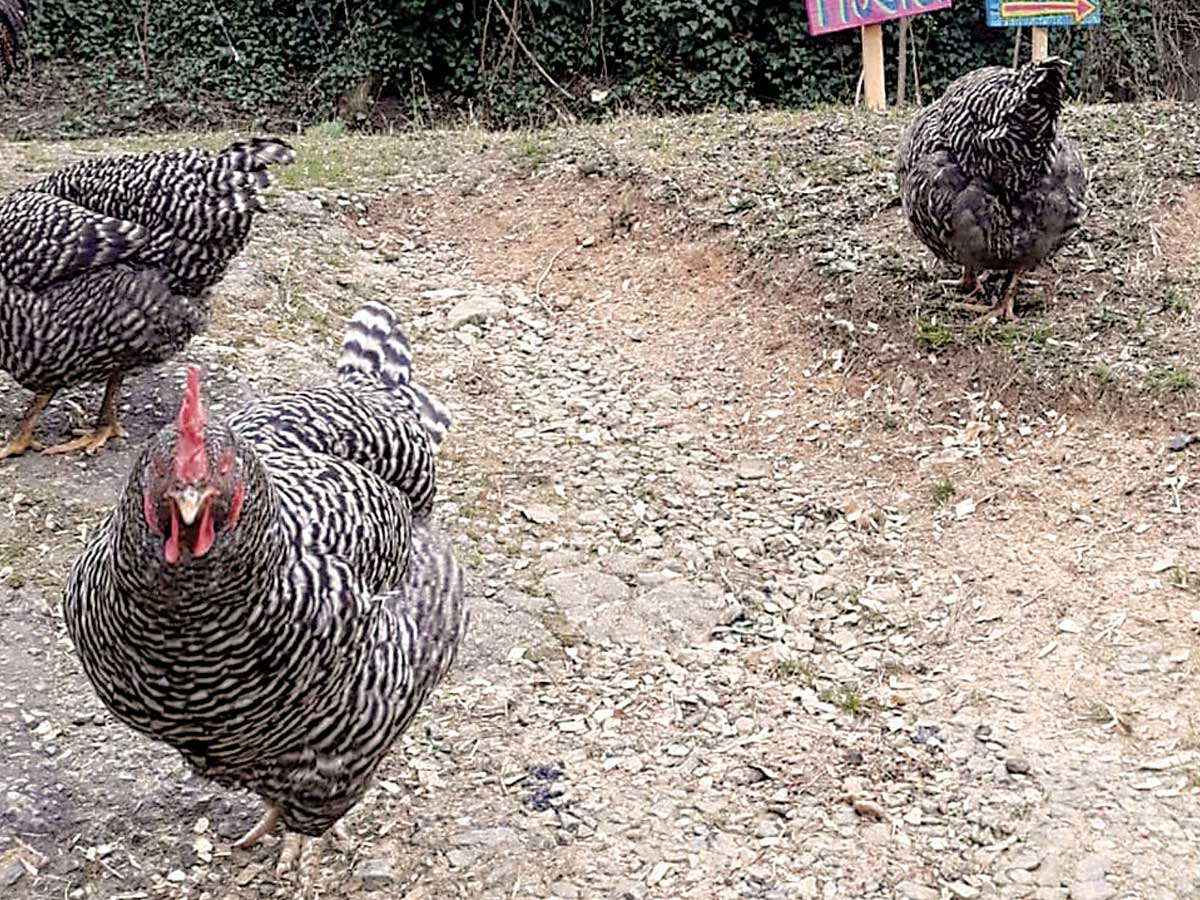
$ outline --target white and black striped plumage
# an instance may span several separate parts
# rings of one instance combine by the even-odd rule
[[[23,0],[0,0],[0,82],[6,82],[15,71],[26,24],[26,13]]]
[[[120,376],[129,371],[163,361],[178,352],[209,319],[209,289],[222,279],[230,262],[244,248],[255,215],[263,208],[260,193],[270,184],[269,165],[290,163],[295,156],[287,144],[267,138],[235,143],[222,151],[180,150],[88,160],[63,169],[0,200],[0,366],[39,398],[42,408],[56,390],[74,383]],[[30,440],[36,417],[26,424]]]
[[[408,343],[388,307],[371,302],[352,319],[334,383],[319,389],[262,399],[222,423],[204,423],[197,397],[186,399],[177,425],[167,427],[137,462],[119,504],[95,534],[70,574],[65,594],[65,620],[86,672],[102,701],[123,722],[176,748],[202,775],[257,791],[291,831],[317,836],[335,824],[361,797],[377,765],[450,666],[467,625],[461,572],[446,541],[428,520],[434,492],[434,453],[450,422],[443,408],[412,381]]]
[[[1005,270],[1014,274],[1031,269],[1050,256],[1076,231],[1085,213],[1086,171],[1076,146],[1058,134],[1058,121],[1064,102],[1067,62],[1053,58],[1012,69],[986,66],[954,81],[940,99],[919,113],[902,136],[896,168],[903,207],[914,232],[942,261],[964,265],[967,283],[981,270]]]

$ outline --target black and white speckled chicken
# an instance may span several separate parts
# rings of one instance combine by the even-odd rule
[[[0,459],[36,448],[35,427],[56,390],[74,383],[108,379],[96,432],[48,449],[55,453],[99,450],[109,438],[124,435],[116,416],[121,381],[128,372],[163,361],[178,352],[207,322],[210,309],[209,289],[222,279],[230,262],[245,246],[254,217],[263,207],[260,194],[270,184],[269,165],[291,163],[295,154],[285,142],[262,138],[233,144],[218,153],[189,149],[88,160],[63,169],[0,200],[0,366],[36,395],[11,442],[0,450]]]
[[[429,521],[434,492],[434,453],[450,423],[444,408],[412,380],[409,344],[388,307],[371,302],[351,320],[333,384],[260,400],[223,422],[206,422],[199,394],[199,370],[192,369],[177,424],[167,427],[136,462],[122,497],[73,568],[65,591],[65,622],[97,695],[119,720],[178,749],[195,770],[220,782],[248,787],[265,798],[266,814],[238,845],[253,843],[280,821],[288,831],[280,863],[289,866],[304,835],[322,835],[361,799],[377,766],[449,668],[467,626],[462,576],[447,541]]]
[[[1050,257],[1077,230],[1084,215],[1087,180],[1083,159],[1074,145],[1058,134],[1058,122],[1064,101],[1067,63],[1055,57],[1016,68],[990,67],[978,69],[954,81],[939,100],[919,112],[902,137],[897,162],[897,174],[903,206],[915,234],[940,260],[965,267],[961,287],[973,293],[978,289],[977,274],[985,269],[1010,272],[1000,303],[987,312],[1014,319],[1014,299],[1019,276]]]
[[[26,22],[26,13],[24,3],[19,0],[0,0],[0,83],[7,81],[15,71]]]

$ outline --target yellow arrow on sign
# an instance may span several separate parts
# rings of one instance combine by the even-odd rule
[[[1056,15],[1072,15],[1076,24],[1096,12],[1097,6],[1092,0],[1011,0],[1000,3],[1000,16],[1005,19],[1033,18]]]

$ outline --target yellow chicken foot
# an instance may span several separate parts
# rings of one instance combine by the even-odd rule
[[[279,810],[269,803],[263,814],[255,825],[244,835],[231,846],[240,849],[254,846],[266,835],[272,831],[277,823],[280,816]]]
[[[20,455],[30,450],[41,450],[42,446],[34,437],[34,431],[53,395],[53,391],[35,395],[20,424],[15,435],[10,441],[0,448],[0,459]]]
[[[317,842],[312,839],[294,832],[288,832],[283,836],[276,872],[279,876],[292,872],[298,861],[302,873],[311,863],[311,851],[315,850]],[[349,853],[352,848],[352,841],[343,823],[339,820],[326,835],[331,838],[336,848],[343,853]]]
[[[286,832],[281,839],[280,851],[276,869],[278,875],[287,874],[295,868],[298,861],[302,870],[305,866],[306,851],[314,846],[310,839],[303,835],[293,832]],[[265,836],[274,830],[279,821],[280,813],[277,807],[269,804],[258,822],[241,838],[233,844],[233,848],[240,849],[250,847],[258,843]],[[343,852],[349,852],[352,847],[352,841],[343,823],[339,821],[331,829],[329,833],[337,848]]]
[[[113,374],[109,378],[103,399],[96,429],[92,432],[76,439],[47,448],[44,452],[53,456],[82,450],[89,455],[93,455],[105,446],[110,439],[127,437],[127,433],[117,421],[117,405],[123,374]]]

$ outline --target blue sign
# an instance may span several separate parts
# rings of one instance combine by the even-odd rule
[[[987,25],[994,27],[1015,27],[1019,26],[1042,27],[1095,26],[1101,23],[1100,0],[987,0]]]

